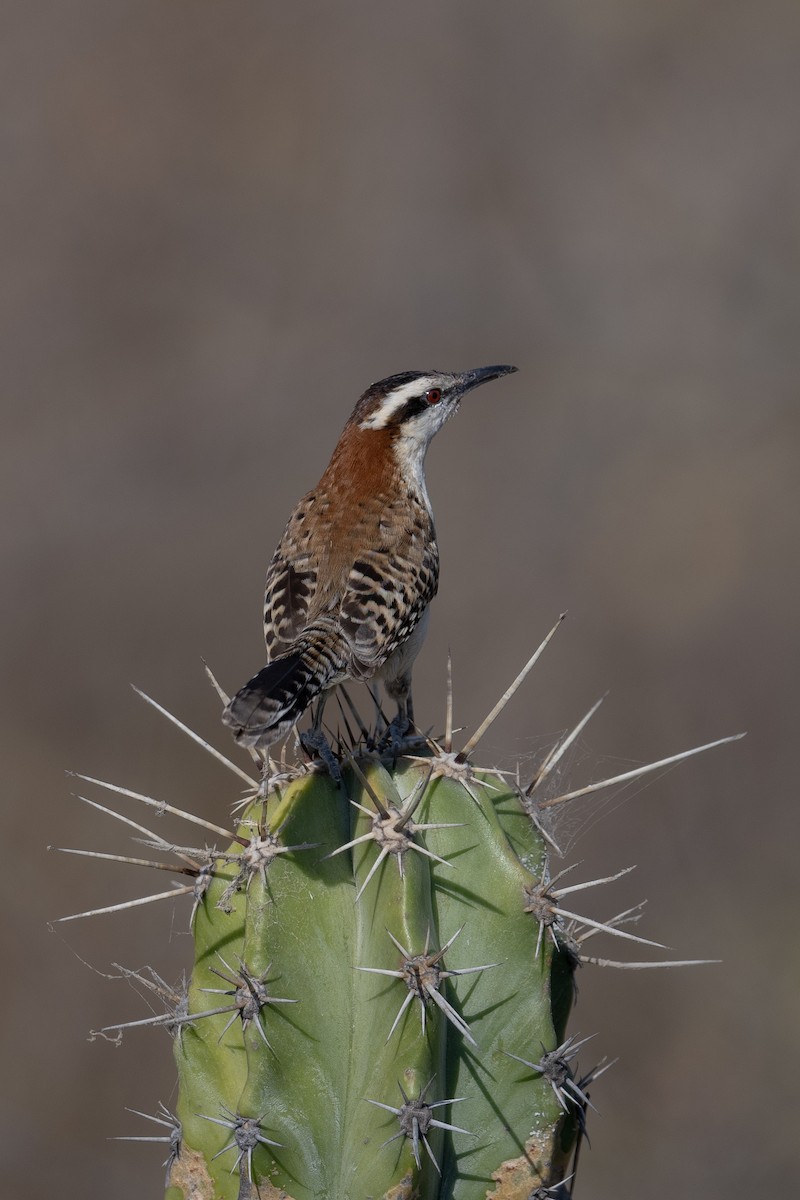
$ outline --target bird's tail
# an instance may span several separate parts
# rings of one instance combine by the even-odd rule
[[[315,626],[310,626],[295,644],[295,648],[276,658],[261,670],[233,696],[223,713],[223,722],[234,730],[234,739],[242,746],[265,748],[281,739],[296,723],[314,698],[338,681],[344,674],[344,646],[340,636],[320,622]]]

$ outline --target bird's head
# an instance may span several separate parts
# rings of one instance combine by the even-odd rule
[[[477,386],[516,371],[516,366],[500,365],[480,368],[460,373],[410,371],[391,376],[372,385],[359,400],[348,423],[362,430],[385,430],[424,453],[434,435],[457,410],[464,395]]]

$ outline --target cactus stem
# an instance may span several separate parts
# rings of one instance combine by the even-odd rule
[[[197,744],[207,751],[211,756],[241,778],[251,787],[256,787],[258,783],[244,771],[189,727],[143,691],[134,685],[130,685],[138,695],[180,729]]]
[[[517,691],[549,643],[567,614],[563,612],[556,623],[512,683],[461,750],[460,755],[463,762],[468,757]]]
[[[544,810],[620,783],[625,783],[651,772],[673,764],[721,745],[740,740],[746,733],[740,733],[705,744],[621,774],[598,781],[548,800],[540,801],[539,808]]]
[[[176,845],[134,820],[84,797],[80,799],[128,826],[130,855],[60,847],[64,853],[172,872],[176,884],[167,892],[60,918],[62,922],[192,894],[195,958],[191,987],[170,989],[151,968],[118,969],[147,1003],[148,1018],[105,1027],[98,1034],[118,1043],[129,1027],[160,1026],[173,1036],[180,1077],[179,1121],[161,1104],[154,1117],[130,1109],[159,1128],[121,1139],[168,1144],[169,1192],[254,1200],[256,1194],[311,1196],[457,1195],[476,1200],[494,1179],[497,1196],[568,1200],[568,1181],[554,1185],[582,1145],[593,1083],[613,1064],[603,1061],[581,1074],[576,1057],[589,1039],[563,1038],[578,966],[587,963],[633,970],[698,964],[708,959],[625,963],[586,954],[588,940],[603,932],[655,948],[661,944],[628,932],[641,918],[641,904],[598,922],[562,907],[569,895],[614,882],[634,868],[570,884],[570,867],[551,874],[549,846],[561,851],[541,825],[546,810],[656,770],[736,738],[726,738],[558,796],[564,761],[601,701],[552,746],[525,788],[519,774],[475,768],[470,758],[555,634],[559,621],[459,752],[452,745],[467,736],[454,728],[453,663],[448,653],[444,732],[402,738],[373,694],[376,718],[366,725],[345,688],[337,691],[342,720],[323,726],[346,777],[336,788],[324,760],[286,765],[294,744],[287,738],[274,756],[250,752],[257,769],[243,772],[144,693],[143,698],[242,779],[235,832],[145,795],[86,776],[78,777],[154,809],[151,819],[170,813],[202,828],[184,839],[209,842],[204,848]],[[464,1123],[480,1133],[466,1164],[451,1141],[470,1131],[437,1119],[459,1100]],[[446,877],[430,865],[455,866],[464,854],[475,869]],[[490,1093],[476,1079],[478,1043],[491,1076]],[[401,1106],[376,1098],[392,1094],[399,1079]],[[448,963],[492,958],[502,961],[448,967]],[[295,998],[271,996],[272,986],[294,991]],[[300,1003],[300,1025],[283,1005]],[[367,982],[353,970],[390,977]],[[482,972],[503,965],[497,976],[482,980]],[[322,846],[309,860],[294,853]],[[481,812],[477,840],[472,805]],[[206,667],[220,700],[228,699]]]
[[[167,1128],[170,1132],[166,1135],[153,1135],[147,1136],[121,1135],[108,1140],[118,1140],[142,1142],[157,1142],[169,1144],[170,1150],[169,1155],[162,1165],[166,1168],[166,1185],[169,1185],[170,1172],[173,1164],[180,1156],[182,1136],[182,1127],[180,1121],[159,1101],[158,1109],[159,1115],[151,1115],[141,1111],[130,1108],[124,1110]]]
[[[427,1132],[432,1127],[473,1136],[471,1132],[451,1124],[436,1120],[433,1116],[433,1112],[436,1108],[460,1102],[466,1097],[460,1097],[427,1103],[424,1098],[435,1077],[434,1075],[416,1099],[409,1099],[402,1087],[398,1084],[404,1103],[400,1108],[365,1098],[366,1102],[392,1113],[397,1117],[401,1127],[398,1133],[391,1136],[382,1144],[381,1149],[401,1137],[411,1138],[413,1155],[418,1170],[422,1168],[418,1145],[421,1140],[431,1161],[440,1176],[441,1170],[427,1139]]]

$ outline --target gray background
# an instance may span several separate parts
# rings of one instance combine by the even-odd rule
[[[447,646],[454,652],[457,720],[473,728],[563,608],[571,615],[513,707],[487,738],[487,761],[534,756],[606,690],[612,691],[568,767],[572,786],[744,728],[749,737],[562,823],[586,878],[637,862],[635,875],[582,900],[600,918],[649,896],[645,931],[684,957],[722,957],[724,965],[641,975],[585,967],[572,1031],[599,1034],[580,1060],[621,1056],[599,1084],[577,1194],[593,1200],[783,1194],[797,1182],[796,696],[800,9],[794,0],[575,0],[269,4],[232,0],[7,0],[2,15],[2,528],[5,956],[3,1134],[8,1194],[21,1200],[55,1194],[135,1200],[160,1194],[159,1148],[109,1143],[111,1134],[148,1132],[124,1111],[174,1099],[168,1036],[132,1031],[121,1048],[86,1040],[87,1029],[147,1013],[131,989],[96,972],[151,963],[174,980],[190,952],[182,903],[46,930],[48,918],[167,887],[164,877],[44,853],[46,843],[124,851],[126,830],[73,800],[65,768],[87,771],[223,819],[239,785],[141,703],[127,685],[134,681],[227,749],[200,656],[233,688],[261,664],[260,605],[264,568],[294,500],[317,480],[356,396],[374,379],[402,369],[516,362],[520,374],[474,394],[432,448],[428,470],[443,556],[442,586],[416,679],[417,711],[425,724],[442,721]],[[593,940],[593,951],[626,958],[625,947]]]

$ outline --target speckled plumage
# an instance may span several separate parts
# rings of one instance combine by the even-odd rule
[[[382,679],[405,715],[412,663],[424,635],[425,615],[438,586],[439,558],[433,519],[424,480],[423,459],[432,436],[458,407],[463,391],[485,380],[476,371],[460,377],[435,372],[408,372],[372,385],[357,403],[318,486],[301,498],[290,518],[267,572],[263,620],[268,664],[235,695],[223,717],[241,744],[264,747],[281,738],[296,722],[314,698],[344,680]],[[514,368],[484,368],[485,378],[494,378]]]

